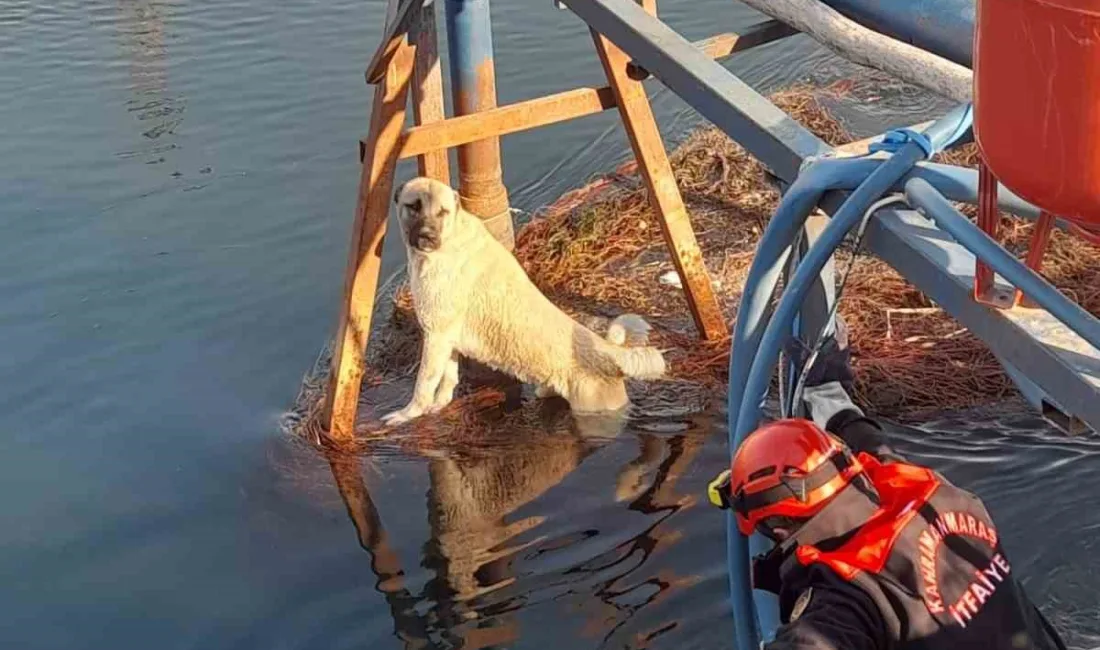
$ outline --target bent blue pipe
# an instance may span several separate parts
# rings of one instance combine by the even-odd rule
[[[748,275],[734,331],[727,407],[730,420],[730,450],[736,449],[741,440],[735,438],[734,419],[739,411],[745,380],[750,371],[753,355],[746,351],[758,348],[774,293],[794,239],[810,213],[826,191],[851,191],[882,165],[885,159],[825,159],[812,164],[788,190],[776,214],[765,229]],[[950,200],[969,203],[977,202],[977,171],[934,163],[920,163],[889,189],[903,192],[905,182],[911,179],[923,179],[938,189]],[[737,594],[743,586],[751,583],[748,557],[765,549],[749,542],[736,529],[731,518],[728,522],[728,555],[731,594]],[[760,635],[752,597],[740,598],[733,596],[734,621],[754,640]],[[1032,219],[1038,218],[1040,210],[1002,187],[999,197],[999,207],[1006,212]]]
[[[918,161],[925,155],[919,146],[911,143],[889,158],[857,188],[833,217],[806,254],[789,282],[779,305],[764,332],[754,356],[748,376],[741,391],[742,395],[734,428],[739,440],[756,428],[759,420],[759,411],[770,381],[771,373],[787,335],[785,325],[795,318],[810,287],[805,285],[807,275],[813,267],[820,272],[852,228],[861,221],[868,206],[880,197]]]
[[[736,412],[736,423],[729,432],[738,445],[758,424],[763,400],[780,351],[789,333],[790,324],[796,316],[816,277],[852,228],[861,221],[865,208],[892,186],[925,153],[917,144],[909,144],[888,159],[860,185],[833,218],[807,252],[787,286],[780,304],[762,336],[758,350],[743,350],[734,356],[753,358],[751,368],[741,394],[741,401]],[[751,591],[751,581],[746,581],[733,591],[735,608],[755,610],[757,624],[770,636],[780,624],[777,599],[771,594]],[[753,554],[767,549],[769,543],[758,534],[750,541],[734,530],[730,542],[731,568],[738,567],[746,576],[751,573],[750,559]],[[738,648],[757,648],[758,639],[748,639],[739,634]],[[736,391],[731,377],[731,399]],[[746,626],[742,624],[737,631],[742,632]],[[729,418],[735,417],[731,410]]]
[[[1058,320],[1083,338],[1096,349],[1100,349],[1100,322],[1076,303],[1069,299],[1043,278],[1027,267],[952,206],[950,202],[931,185],[922,179],[913,179],[905,184],[905,195],[911,206],[930,219],[962,245]]]
[[[750,369],[752,357],[736,354],[740,346],[748,345],[754,351],[763,331],[761,321],[765,319],[792,243],[811,212],[827,191],[853,191],[884,163],[885,159],[858,158],[854,159],[824,159],[811,164],[789,188],[775,214],[764,231],[748,274],[732,337],[734,349],[729,370],[730,391],[728,405],[731,413],[736,411],[740,403],[740,394],[733,395],[743,383]],[[933,163],[923,163],[910,170],[890,187],[890,191],[902,192],[906,181],[919,177],[929,182],[951,200],[970,203],[977,202],[977,171]],[[1036,219],[1040,210],[1002,187],[998,202],[1001,209],[1019,216]]]
[[[759,406],[745,407],[748,395],[757,395],[748,380],[757,366],[753,361],[768,307],[794,237],[823,193],[821,180],[840,180],[844,177],[830,179],[829,175],[840,171],[842,167],[828,162],[842,163],[847,161],[822,161],[798,179],[792,187],[762,239],[746,282],[735,328],[729,378],[730,450],[734,452],[759,419]],[[728,523],[728,559],[730,571],[731,593],[739,648],[752,648],[758,645],[761,629],[771,632],[778,626],[777,602],[772,594],[760,593],[755,603],[752,594],[750,556],[767,549],[767,540],[744,538],[737,529],[732,515]],[[856,215],[854,224],[863,216],[860,207],[874,201],[924,155],[916,144],[902,148],[902,152],[878,164],[840,211]],[[806,282],[803,272],[810,260],[803,259],[786,293]],[[830,230],[837,231],[839,212],[822,234],[823,239]],[[829,257],[850,228],[850,224],[829,250]],[[812,285],[812,281],[804,285],[797,307]],[[808,256],[821,249],[821,239],[811,247]],[[788,330],[793,318],[781,319]],[[778,320],[772,319],[768,331],[774,330]]]
[[[825,231],[838,232],[840,218],[854,219],[827,251],[820,265],[815,265],[818,273],[854,223],[858,223],[868,205],[896,184],[927,153],[919,146],[911,142],[886,161],[866,159],[817,161],[797,179],[788,192],[765,232],[747,277],[733,337],[729,377],[728,413],[731,454],[759,420],[760,404],[778,354],[773,356],[762,388],[747,389],[756,370],[754,360],[761,337],[761,330],[780,274],[794,238],[826,189],[848,189],[860,183]],[[729,577],[738,647],[750,648],[758,646],[761,628],[772,632],[778,625],[778,607],[774,596],[766,593],[753,594],[751,587],[750,556],[767,549],[770,543],[758,536],[748,539],[738,533],[732,515],[727,522]],[[969,128],[970,108],[963,106],[950,113],[927,130],[934,150],[939,150],[965,134]],[[790,285],[801,290],[796,302],[784,301],[794,305],[795,316],[812,284],[800,270],[810,261],[804,259]],[[764,335],[771,330],[781,345],[784,339],[775,332],[793,322],[792,316],[773,321]],[[976,196],[976,174],[972,183],[960,181],[952,189]],[[938,170],[949,180],[951,176],[945,169]],[[819,258],[824,248],[815,243]],[[752,394],[759,395],[759,400],[752,405]]]

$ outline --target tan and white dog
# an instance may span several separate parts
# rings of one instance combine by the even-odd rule
[[[646,346],[649,327],[638,315],[623,315],[612,321],[606,340],[578,323],[549,301],[532,283],[515,257],[488,232],[479,218],[462,209],[457,193],[445,183],[418,177],[402,185],[395,194],[402,237],[406,245],[410,288],[416,313],[423,332],[423,346],[413,397],[407,406],[382,418],[386,424],[395,425],[444,408],[452,399],[458,376],[460,354],[535,385],[539,396],[561,395],[576,412],[615,412],[628,404],[624,378],[657,378],[665,373],[665,362],[659,350]]]

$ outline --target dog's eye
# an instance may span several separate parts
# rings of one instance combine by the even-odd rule
[[[403,207],[411,212],[419,212],[422,208],[422,204],[420,198],[413,201],[404,205]]]
[[[436,216],[440,219],[442,219],[446,216],[447,212],[447,208],[441,208],[438,212]]]

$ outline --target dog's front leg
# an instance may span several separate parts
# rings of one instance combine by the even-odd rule
[[[445,407],[452,401],[455,389],[459,379],[459,355],[457,351],[452,350],[449,361],[447,363],[443,375],[436,392],[432,406],[433,412],[441,409]]]
[[[425,333],[417,377],[412,399],[408,405],[402,409],[384,416],[381,421],[390,426],[401,424],[433,410],[437,392],[443,382],[454,351],[450,337],[435,334]]]

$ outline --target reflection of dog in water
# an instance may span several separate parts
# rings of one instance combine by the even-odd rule
[[[606,625],[622,614],[615,607],[616,597],[639,594],[642,599],[671,587],[667,574],[638,583],[636,569],[656,548],[675,542],[680,534],[676,525],[661,523],[692,500],[676,486],[705,442],[709,428],[676,436],[637,432],[638,455],[623,466],[618,482],[598,467],[586,478],[587,487],[613,491],[602,503],[627,500],[624,507],[650,516],[634,520],[640,528],[624,539],[618,522],[607,523],[612,546],[578,547],[604,528],[602,508],[574,510],[569,492],[552,494],[553,489],[602,449],[615,458],[627,453],[635,436],[613,442],[625,421],[613,414],[575,416],[564,402],[554,400],[522,405],[512,404],[467,414],[457,439],[449,434],[422,437],[419,452],[428,459],[427,516],[431,534],[423,549],[422,565],[433,574],[420,593],[410,593],[398,555],[390,545],[379,515],[363,481],[359,459],[337,459],[331,466],[362,544],[371,555],[371,568],[394,616],[395,630],[414,647],[430,647],[429,638],[443,637],[454,647],[499,647],[514,642],[521,632],[514,611],[520,603],[538,601],[564,581],[608,606],[590,613]],[[578,558],[596,547],[604,550],[587,562]],[[542,526],[547,516],[559,518],[553,526]],[[446,424],[443,418],[430,424]]]
[[[476,604],[469,601],[512,584],[516,579],[516,562],[528,548],[542,548],[548,541],[537,533],[547,505],[519,516],[522,507],[542,497],[621,433],[622,417],[590,415],[576,417],[561,402],[543,402],[538,409],[522,408],[503,414],[494,421],[478,420],[481,431],[476,442],[468,440],[442,442],[428,453],[431,484],[428,494],[428,516],[433,538],[426,547],[425,565],[437,571],[436,597],[462,610],[461,602],[476,608],[488,607],[487,600]],[[652,500],[662,501],[705,438],[696,435],[686,444],[678,438],[639,433],[640,455],[622,468],[618,481],[608,481],[607,488],[614,490],[606,501],[639,500],[634,506],[645,511]],[[629,483],[630,494],[620,486]]]
[[[404,184],[396,194],[402,236],[407,247],[410,288],[417,317],[424,334],[420,363],[412,400],[404,408],[382,418],[388,425],[398,424],[444,407],[451,401],[458,378],[459,354],[536,385],[539,396],[561,395],[576,412],[618,411],[628,404],[624,378],[656,378],[664,374],[666,364],[659,350],[646,346],[649,326],[637,315],[623,315],[613,321],[605,339],[567,316],[536,288],[513,255],[491,236],[478,218],[462,209],[456,191],[441,182],[419,177]]]

